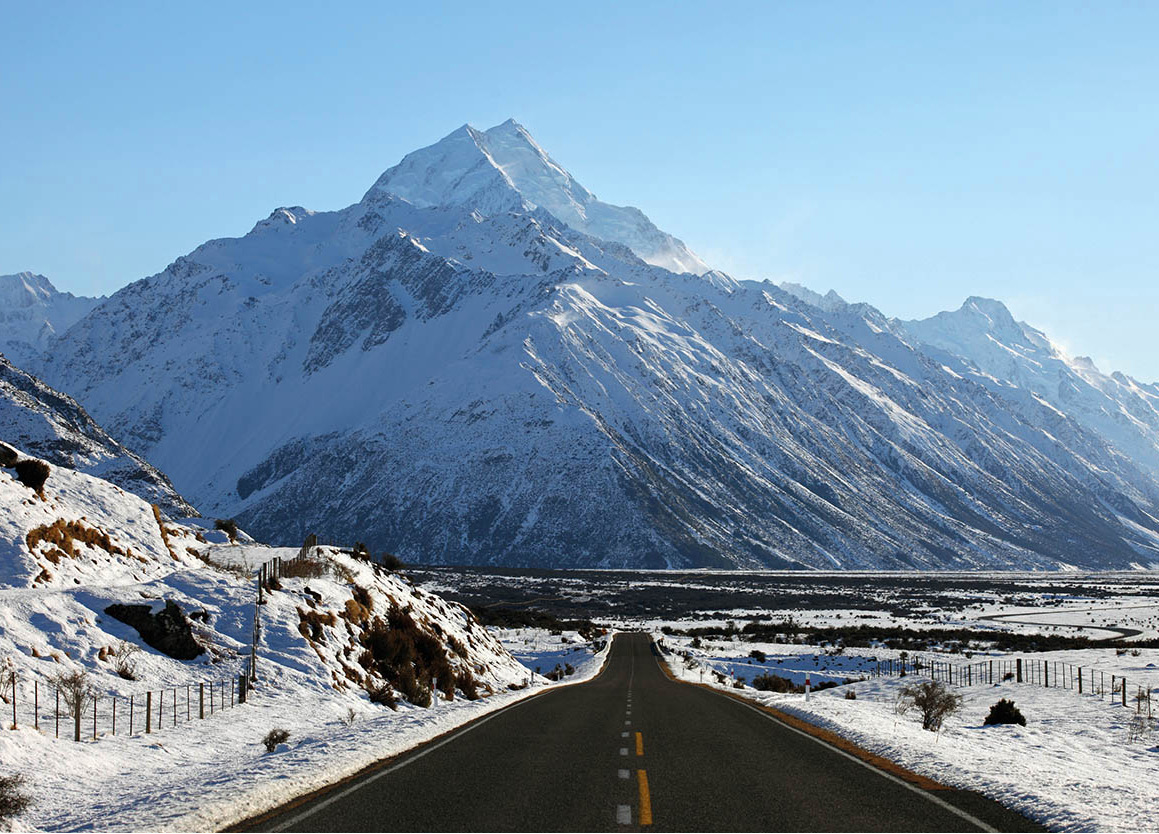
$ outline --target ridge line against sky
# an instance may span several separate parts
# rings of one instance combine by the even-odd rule
[[[465,121],[484,129],[514,116],[549,154],[603,201],[636,206],[712,265],[741,278],[788,280],[873,304],[892,317],[921,318],[959,306],[968,295],[996,297],[1071,353],[1091,355],[1103,371],[1122,370],[1147,382],[1159,380],[1152,321],[1159,307],[1158,109],[1147,105],[1159,85],[1158,5],[1029,3],[893,4],[885,8],[737,3],[723,12],[653,3],[595,4],[583,15],[526,3],[491,9],[448,2],[401,14],[367,2],[325,12],[292,3],[165,9],[146,4],[9,6],[0,40],[0,103],[10,127],[0,137],[0,273],[43,272],[63,291],[104,294],[153,273],[210,238],[241,236],[279,204],[331,211],[350,204],[406,153],[434,142]]]

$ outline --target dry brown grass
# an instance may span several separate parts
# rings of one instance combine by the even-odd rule
[[[173,548],[170,541],[168,532],[163,522],[159,508],[157,504],[152,504],[151,508],[159,530],[161,538],[170,555],[176,561],[178,557]]]
[[[26,536],[26,543],[31,553],[43,542],[56,546],[56,552],[51,556],[47,553],[43,554],[57,565],[62,556],[77,558],[77,543],[101,549],[112,555],[126,555],[125,551],[113,544],[108,534],[100,529],[86,525],[83,521],[68,521],[59,518],[54,524],[40,526],[29,531]]]

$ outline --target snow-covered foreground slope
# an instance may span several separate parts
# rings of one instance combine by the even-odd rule
[[[0,276],[0,350],[21,364],[48,348],[52,340],[101,302],[101,298],[80,297],[58,291],[47,277],[29,272]]]
[[[901,688],[917,678],[866,678],[875,663],[868,658],[896,658],[896,651],[853,649],[832,655],[818,647],[726,642],[711,649],[693,650],[684,638],[656,635],[673,649],[693,654],[691,668],[675,651],[667,657],[671,670],[681,680],[711,685],[744,696],[841,735],[861,747],[942,783],[983,793],[1054,831],[1144,831],[1159,828],[1159,811],[1155,805],[1156,739],[1153,730],[1132,741],[1131,727],[1136,718],[1134,704],[1126,707],[1108,697],[1006,681],[992,686],[950,687],[965,698],[961,713],[948,719],[940,734],[924,731],[913,712],[900,716],[895,709]],[[805,696],[734,688],[732,677],[720,684],[713,671],[747,678],[764,671],[801,682],[809,670],[814,683],[826,678],[857,681]],[[1042,659],[1104,669],[1108,680],[1111,673],[1140,682],[1140,673],[1154,672],[1154,666],[1136,657],[1108,657],[1107,649],[1041,653]],[[1027,719],[1027,725],[983,726],[990,707],[1001,698],[1011,699]],[[745,656],[755,648],[767,653],[767,662],[757,665]],[[1153,660],[1156,650],[1144,650]]]
[[[916,568],[1131,567],[1159,562],[1159,480],[1102,436],[1041,399],[1018,404],[928,354],[876,310],[831,298],[821,308],[773,285],[736,282],[721,273],[678,274],[646,263],[616,229],[587,227],[568,212],[594,203],[517,125],[482,132],[467,128],[405,158],[350,208],[330,213],[280,208],[243,238],[209,241],[159,274],[122,289],[67,332],[36,371],[80,400],[113,434],[167,472],[177,487],[205,512],[238,519],[261,539],[296,544],[306,532],[365,542],[413,561],[558,566]]]
[[[111,482],[161,507],[166,513],[192,517],[197,512],[174,489],[166,476],[140,457],[121,445],[99,426],[74,399],[51,388],[35,377],[10,363],[4,356],[0,354],[0,439],[59,466],[77,470]]]
[[[259,677],[247,706],[217,711],[204,721],[197,719],[197,683],[234,680],[245,670],[256,607],[254,568],[275,556],[290,558],[297,550],[225,543],[221,532],[202,532],[157,515],[140,499],[98,479],[53,466],[41,497],[0,468],[0,672],[17,674],[17,730],[11,725],[11,689],[4,694],[5,727],[0,732],[0,770],[25,775],[33,806],[18,826],[54,830],[213,830],[340,778],[552,684],[522,664],[464,608],[414,586],[408,579],[329,547],[312,550],[313,576],[282,579],[260,607],[262,634],[257,652]],[[106,612],[113,603],[146,605],[155,612],[172,602],[188,615],[193,637],[205,650],[192,660],[176,660],[150,647],[135,630]],[[99,739],[91,739],[92,709],[85,708],[83,743],[71,740],[69,717],[57,739],[52,698],[54,677],[83,671],[98,697]],[[566,683],[594,675],[603,661],[573,634],[568,649],[577,671]],[[145,691],[166,691],[160,729],[143,736],[140,712]],[[60,518],[77,538],[42,542],[36,531],[51,527]],[[268,754],[260,741],[274,727],[289,730],[289,741]],[[137,720],[134,736],[126,735],[129,695],[136,696]],[[434,673],[434,698],[422,675],[442,657],[446,671]],[[413,662],[392,653],[409,640],[418,648]],[[112,699],[119,698],[120,724],[111,735]],[[133,680],[118,674],[118,662],[127,656]],[[186,685],[192,685],[192,721],[186,721]],[[40,730],[34,729],[34,700],[40,698]],[[401,684],[409,670],[416,679],[413,693]],[[545,660],[560,650],[555,636]]]

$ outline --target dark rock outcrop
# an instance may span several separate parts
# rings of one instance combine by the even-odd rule
[[[154,614],[149,605],[112,604],[105,609],[106,614],[134,628],[148,645],[172,658],[180,660],[191,660],[203,653],[204,649],[194,638],[187,616],[174,601],[168,600],[162,610]]]

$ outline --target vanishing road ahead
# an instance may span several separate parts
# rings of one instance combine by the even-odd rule
[[[604,672],[588,683],[552,690],[487,716],[441,739],[396,758],[378,770],[295,807],[256,821],[251,830],[327,831],[724,830],[747,831],[929,831],[1040,830],[1022,817],[977,794],[949,789],[928,790],[886,773],[730,697],[696,686],[674,682],[662,671],[649,638],[641,633],[617,636]]]

